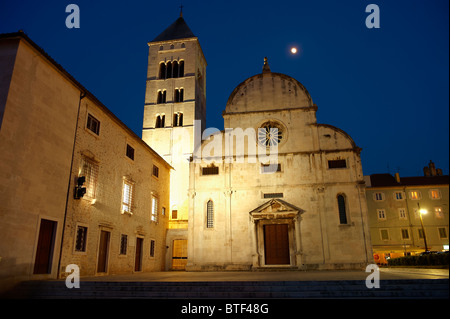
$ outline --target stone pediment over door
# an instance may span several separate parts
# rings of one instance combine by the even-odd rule
[[[282,219],[294,219],[299,217],[305,211],[287,202],[280,199],[272,199],[250,212],[250,214],[254,220]]]

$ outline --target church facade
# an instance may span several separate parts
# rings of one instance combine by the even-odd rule
[[[143,139],[176,169],[171,177],[171,219],[166,242],[168,247],[167,269],[184,269],[194,271],[217,270],[244,270],[264,268],[323,269],[342,269],[361,268],[373,260],[368,228],[367,207],[360,154],[361,150],[347,133],[331,125],[317,123],[316,116],[317,108],[305,87],[295,79],[283,74],[272,72],[265,58],[262,72],[249,78],[236,87],[230,96],[223,113],[225,130],[200,139],[205,125],[205,87],[206,63],[198,40],[181,17],[150,43],[146,98],[144,116]]]

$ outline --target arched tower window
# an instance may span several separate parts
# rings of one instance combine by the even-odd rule
[[[161,118],[161,127],[164,128],[165,126],[165,115],[162,115]]]
[[[179,113],[178,118],[178,126],[183,126],[183,113]]]
[[[165,79],[166,77],[166,64],[163,62],[160,63],[159,78],[161,79]]]
[[[161,126],[161,118],[158,114],[156,117],[155,128],[160,128]]]
[[[345,195],[341,194],[340,193],[337,197],[338,204],[339,216],[340,224],[347,224],[347,212]]]
[[[179,77],[184,77],[184,61],[182,60],[180,61],[179,62]]]
[[[168,61],[170,62],[167,62],[166,73],[166,78],[169,79],[167,78],[172,78],[172,62]]]
[[[179,68],[178,63],[177,61],[173,61],[172,65],[173,69],[173,78],[178,78],[179,74]]]
[[[214,205],[212,200],[209,200],[207,203],[207,213],[206,224],[207,228],[213,228],[214,226]]]

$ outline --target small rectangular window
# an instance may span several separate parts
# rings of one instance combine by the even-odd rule
[[[414,200],[418,200],[421,199],[421,195],[419,191],[411,191],[410,194],[410,199]]]
[[[447,234],[446,228],[441,227],[443,228],[438,228],[439,234],[440,239],[446,239],[448,237]]]
[[[218,175],[219,173],[219,168],[216,166],[212,166],[208,167],[203,167],[202,170],[202,175]]]
[[[88,114],[88,117],[86,127],[91,131],[97,135],[99,135],[100,123],[100,121],[95,118],[95,117],[90,114]]]
[[[85,252],[86,250],[87,231],[87,227],[82,226],[78,226],[77,229],[76,241],[75,246],[75,250],[79,252]]]
[[[124,178],[123,182],[122,203],[122,213],[127,213],[132,214],[134,193],[134,183]]]
[[[283,193],[264,193],[263,196],[265,198],[283,198]]]
[[[433,199],[440,199],[441,195],[440,197],[440,193],[438,189],[437,191],[436,189],[434,190],[430,190],[430,198]]]
[[[120,250],[119,254],[122,255],[126,255],[127,253],[127,235],[123,234],[121,235]]]
[[[377,212],[378,220],[386,220],[386,213],[384,209],[377,209]]]
[[[445,218],[444,217],[444,215],[442,207],[435,207],[434,209],[436,218],[441,219]]]
[[[374,193],[373,197],[375,201],[383,201],[384,199],[384,193],[380,192],[375,192],[377,193]]]
[[[152,196],[152,200],[151,217],[151,221],[156,222],[158,222],[158,199],[154,196]]]
[[[406,213],[406,209],[404,208],[400,208],[398,209],[399,215],[399,219],[403,219],[403,220],[407,219]]]
[[[380,235],[382,240],[389,240],[389,233],[387,229],[383,229],[381,230],[380,231]]]
[[[329,169],[346,168],[346,160],[344,159],[340,159],[338,160],[328,160],[328,167]]]
[[[261,173],[268,173],[281,172],[281,164],[279,163],[277,164],[261,164]]]
[[[171,218],[175,220],[179,217],[177,217],[178,213],[177,215],[178,211],[176,210],[172,210],[172,214]]]
[[[397,200],[403,200],[404,198],[404,193],[402,192],[394,192],[394,199]]]
[[[150,243],[150,257],[155,257],[155,240],[151,240]]]
[[[401,229],[402,235],[402,239],[409,239],[409,233],[408,229]]]
[[[126,156],[131,159],[134,160],[134,155],[135,151],[133,147],[128,144],[127,145],[126,152]]]
[[[155,165],[153,165],[153,169],[152,172],[153,176],[158,177],[159,177],[159,168]]]

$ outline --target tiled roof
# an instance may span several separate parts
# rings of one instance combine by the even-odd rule
[[[449,185],[449,175],[437,176],[427,176],[405,177],[400,177],[400,183],[397,183],[394,176],[390,174],[370,174],[371,187],[381,187],[404,186],[414,186],[437,185]]]
[[[195,36],[188,26],[183,18],[184,17],[179,17],[178,19],[159,35],[154,39],[150,42],[155,42],[171,40],[196,37]]]

